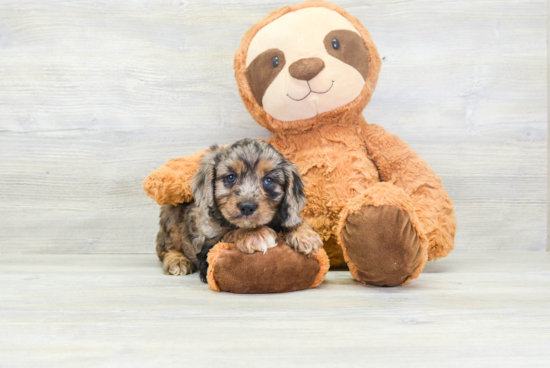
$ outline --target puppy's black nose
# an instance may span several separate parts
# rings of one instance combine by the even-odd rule
[[[249,202],[242,202],[238,204],[238,207],[241,212],[242,215],[247,216],[252,215],[255,211],[257,209],[257,205],[255,203]]]

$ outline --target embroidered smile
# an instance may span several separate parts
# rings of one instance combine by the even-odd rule
[[[332,84],[331,85],[326,91],[322,92],[313,91],[311,88],[310,84],[309,86],[309,81],[307,81],[307,86],[308,84],[309,91],[303,98],[297,99],[296,99],[292,97],[288,94],[287,95],[289,98],[295,101],[301,101],[308,97],[309,95],[313,93],[316,94],[324,94],[330,91],[332,88],[334,84],[334,80],[332,80]]]

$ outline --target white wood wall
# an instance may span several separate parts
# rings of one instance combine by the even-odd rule
[[[550,172],[550,116],[546,116],[548,117],[547,136],[547,251],[550,251],[550,203],[548,203],[550,200],[550,178],[549,180],[548,175]],[[548,114],[550,115],[550,1],[547,1],[547,92],[547,104]]]
[[[148,174],[170,158],[186,155],[214,143],[228,143],[244,137],[266,137],[269,133],[252,121],[240,100],[232,73],[233,55],[244,32],[260,18],[289,1],[223,0],[146,1],[142,0],[90,0],[14,1],[0,0],[0,253],[153,253],[159,207],[142,192],[141,182]],[[543,0],[368,0],[334,0],[355,15],[369,28],[384,60],[378,87],[364,115],[369,122],[381,125],[411,144],[441,177],[455,205],[458,220],[457,251],[546,249],[547,229],[547,29],[547,2]]]

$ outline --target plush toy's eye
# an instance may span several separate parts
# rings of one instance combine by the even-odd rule
[[[274,182],[272,178],[266,177],[264,180],[264,184],[267,188],[268,187],[272,186]]]
[[[279,65],[279,60],[278,56],[274,56],[272,59],[272,64],[274,68],[278,67]]]
[[[229,174],[223,178],[224,182],[228,184],[234,184],[236,181],[236,176],[233,174]]]
[[[332,46],[334,50],[338,50],[340,47],[340,41],[339,43],[338,39],[334,38],[332,41]]]

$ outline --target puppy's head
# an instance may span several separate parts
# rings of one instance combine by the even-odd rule
[[[303,185],[296,166],[290,162],[269,143],[259,140],[244,139],[224,148],[214,146],[203,158],[199,169],[193,181],[192,188],[197,205],[211,217],[219,217],[240,228],[253,228],[278,221],[283,228],[292,228],[301,222],[300,213],[305,203],[305,196],[303,192]]]

